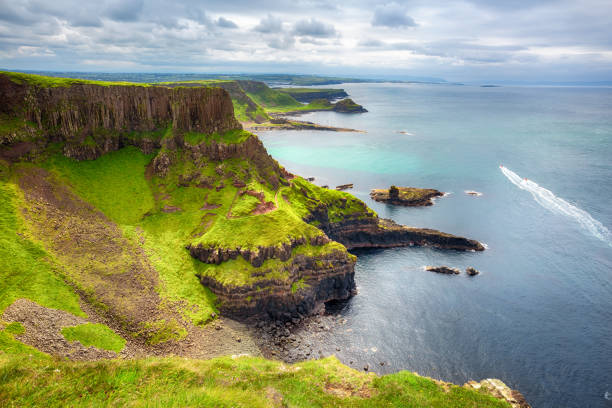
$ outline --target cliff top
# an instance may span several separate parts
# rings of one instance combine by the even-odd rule
[[[6,71],[0,71],[0,74],[10,78],[10,80],[18,84],[28,84],[40,87],[68,87],[72,85],[84,84],[106,86],[134,86],[147,87],[155,84],[125,82],[88,80],[69,78],[44,76],[40,75]]]

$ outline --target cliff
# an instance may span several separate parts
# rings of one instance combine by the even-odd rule
[[[0,116],[12,126],[3,126],[0,136],[0,144],[7,145],[22,142],[43,146],[50,142],[64,142],[65,155],[79,159],[93,159],[127,144],[147,146],[159,141],[154,138],[139,138],[137,133],[155,133],[171,129],[176,132],[219,133],[242,128],[234,117],[233,106],[225,91],[218,88],[170,88],[157,86],[119,85],[105,85],[91,84],[85,81],[67,86],[42,85],[4,73],[0,73],[0,92],[4,102],[0,107]]]
[[[301,201],[302,216],[305,221],[316,226],[327,234],[330,239],[342,243],[347,249],[368,248],[386,248],[406,246],[430,246],[438,248],[465,251],[484,251],[484,246],[477,241],[431,229],[409,227],[398,224],[391,220],[380,218],[361,201],[344,192],[327,190],[307,183],[302,179],[296,179],[292,182],[301,194],[292,195],[293,200]]]

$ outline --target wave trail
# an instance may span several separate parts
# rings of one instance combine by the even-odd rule
[[[530,180],[521,177],[506,167],[500,166],[502,173],[515,185],[521,189],[530,192],[536,201],[543,207],[555,213],[563,215],[574,219],[587,231],[600,240],[612,247],[612,233],[600,222],[595,219],[587,212],[569,203],[561,198],[556,196],[549,190],[540,186],[536,183]]]

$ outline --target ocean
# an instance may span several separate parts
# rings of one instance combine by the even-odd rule
[[[612,234],[612,89],[603,87],[491,87],[415,84],[342,84],[351,97],[370,111],[364,114],[310,113],[299,118],[326,125],[358,129],[366,133],[314,131],[280,131],[258,132],[270,154],[292,172],[314,179],[320,185],[355,184],[352,192],[382,216],[410,226],[428,227],[478,240],[488,246],[483,253],[466,253],[414,247],[359,251],[356,268],[357,296],[332,308],[347,322],[330,327],[321,348],[358,367],[367,364],[381,374],[404,370],[460,384],[473,379],[498,378],[522,392],[533,407],[612,407]],[[434,188],[449,193],[430,207],[394,207],[370,200],[369,190],[391,185]],[[422,270],[425,265],[472,266],[481,271],[477,277],[440,275]],[[481,192],[481,196],[467,195],[470,190]]]

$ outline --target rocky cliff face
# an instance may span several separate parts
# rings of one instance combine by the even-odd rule
[[[484,251],[484,246],[476,240],[469,239],[431,229],[407,227],[398,224],[391,220],[379,218],[368,213],[356,213],[345,217],[342,221],[331,222],[324,207],[311,212],[311,216],[306,219],[307,222],[317,222],[319,227],[332,239],[345,245],[347,249],[368,248],[386,248],[406,246],[431,246],[442,249],[448,249],[464,251]]]
[[[38,133],[43,141],[59,141],[66,142],[65,155],[79,159],[92,159],[109,151],[114,150],[132,140],[129,135],[134,132],[153,132],[169,128],[179,132],[218,133],[241,128],[234,115],[232,102],[227,92],[219,88],[173,88],[150,86],[75,84],[68,87],[46,87],[25,83],[16,83],[6,75],[0,74],[0,93],[4,102],[0,107],[0,114],[15,117],[25,121],[25,126],[13,132],[28,136]],[[140,140],[133,144],[149,145],[154,141]],[[18,141],[21,135],[15,134],[12,141]],[[5,137],[5,142],[11,142],[11,136]]]
[[[291,262],[286,265],[285,272],[289,275],[287,279],[265,279],[259,280],[250,285],[239,286],[225,285],[210,277],[206,276],[201,277],[201,283],[209,288],[219,297],[221,312],[240,320],[270,318],[278,320],[285,320],[310,314],[318,310],[327,301],[347,299],[356,293],[354,274],[355,258],[348,256],[344,251],[334,251],[315,257],[300,255],[293,257]]]

